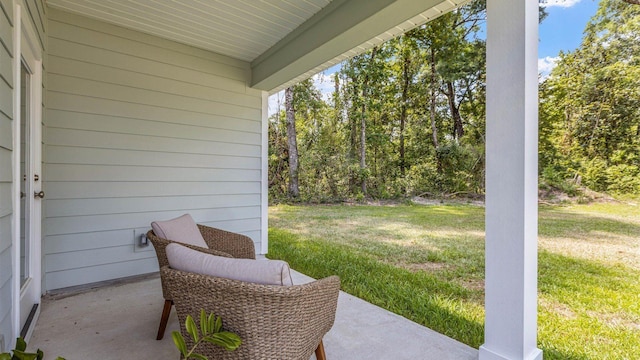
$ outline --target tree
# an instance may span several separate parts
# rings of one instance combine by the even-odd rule
[[[556,159],[542,157],[541,168],[543,175],[560,178],[582,178],[586,185],[596,190],[613,191],[640,191],[640,181],[634,182],[633,178],[640,176],[640,40],[637,35],[640,31],[640,7],[629,6],[618,0],[601,0],[596,14],[587,24],[581,45],[573,52],[561,54],[558,64],[541,88],[541,101],[540,114],[541,124],[558,130],[541,129],[541,144],[562,156]],[[627,178],[624,185],[620,179]]]
[[[294,92],[292,87],[290,87],[285,90],[286,124],[287,122],[287,133],[289,156],[289,172],[290,176],[289,181],[289,195],[293,198],[298,198],[300,194],[299,192],[298,175],[298,167],[299,161],[298,157],[297,136],[295,118],[295,110],[293,104]]]

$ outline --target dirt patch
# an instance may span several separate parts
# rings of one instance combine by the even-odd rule
[[[555,204],[563,204],[570,203],[568,204],[583,203],[618,203],[619,201],[607,194],[597,192],[583,187],[578,189],[577,194],[573,196],[554,188],[549,188],[539,189],[538,193],[539,203],[552,205]]]
[[[441,205],[454,204],[459,205],[461,204],[465,205],[484,206],[484,198],[428,198],[417,196],[411,198],[411,202],[415,204],[422,205]]]
[[[484,291],[485,287],[485,283],[484,280],[480,279],[462,279],[459,283],[465,288],[472,291]]]
[[[425,263],[398,264],[398,266],[410,271],[414,272],[418,272],[422,271],[427,272],[435,272],[449,269],[453,266],[445,263],[427,262]]]
[[[634,315],[625,312],[621,313],[601,313],[593,311],[588,311],[587,314],[591,317],[599,319],[602,322],[611,327],[616,328],[627,329],[636,331],[640,330],[640,318]]]
[[[551,300],[544,298],[539,298],[539,305],[548,309],[564,318],[573,320],[578,318],[577,314],[566,305],[557,301]]]

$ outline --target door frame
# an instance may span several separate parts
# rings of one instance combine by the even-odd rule
[[[28,110],[30,119],[30,144],[29,159],[25,159],[34,174],[41,174],[42,156],[42,51],[39,41],[38,33],[31,22],[27,9],[21,1],[15,1],[14,6],[14,56],[13,60],[14,72],[13,167],[13,295],[12,305],[14,338],[20,335],[22,329],[21,316],[22,311],[21,304],[24,296],[29,296],[33,304],[39,304],[42,291],[42,236],[41,221],[42,204],[41,200],[35,200],[33,192],[41,191],[43,179],[35,182],[33,177],[26,180],[32,185],[27,187],[26,201],[30,201],[29,230],[29,269],[31,290],[23,294],[20,282],[20,186],[21,182],[20,163],[21,147],[20,143],[21,103],[20,95],[21,83],[21,69],[23,58],[32,72],[30,76],[32,86],[29,87],[30,106]],[[29,339],[33,331],[40,309],[39,305],[26,333],[25,340]]]

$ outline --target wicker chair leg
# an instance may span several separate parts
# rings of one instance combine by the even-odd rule
[[[161,319],[158,331],[156,340],[159,340],[163,339],[164,334],[173,303],[173,301],[171,300],[165,300]]]
[[[316,350],[315,351],[316,359],[319,360],[326,360],[326,356],[322,340],[321,340]]]

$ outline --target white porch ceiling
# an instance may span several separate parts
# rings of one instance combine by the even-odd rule
[[[181,0],[46,0],[49,6],[182,43],[249,62],[252,69],[252,86],[273,93],[315,74],[327,68],[456,8],[469,0]]]
[[[122,0],[47,0],[49,6],[94,18],[107,22],[154,35],[249,62],[267,50],[331,2],[331,0],[188,0],[181,1],[169,0],[146,0],[142,1]]]

